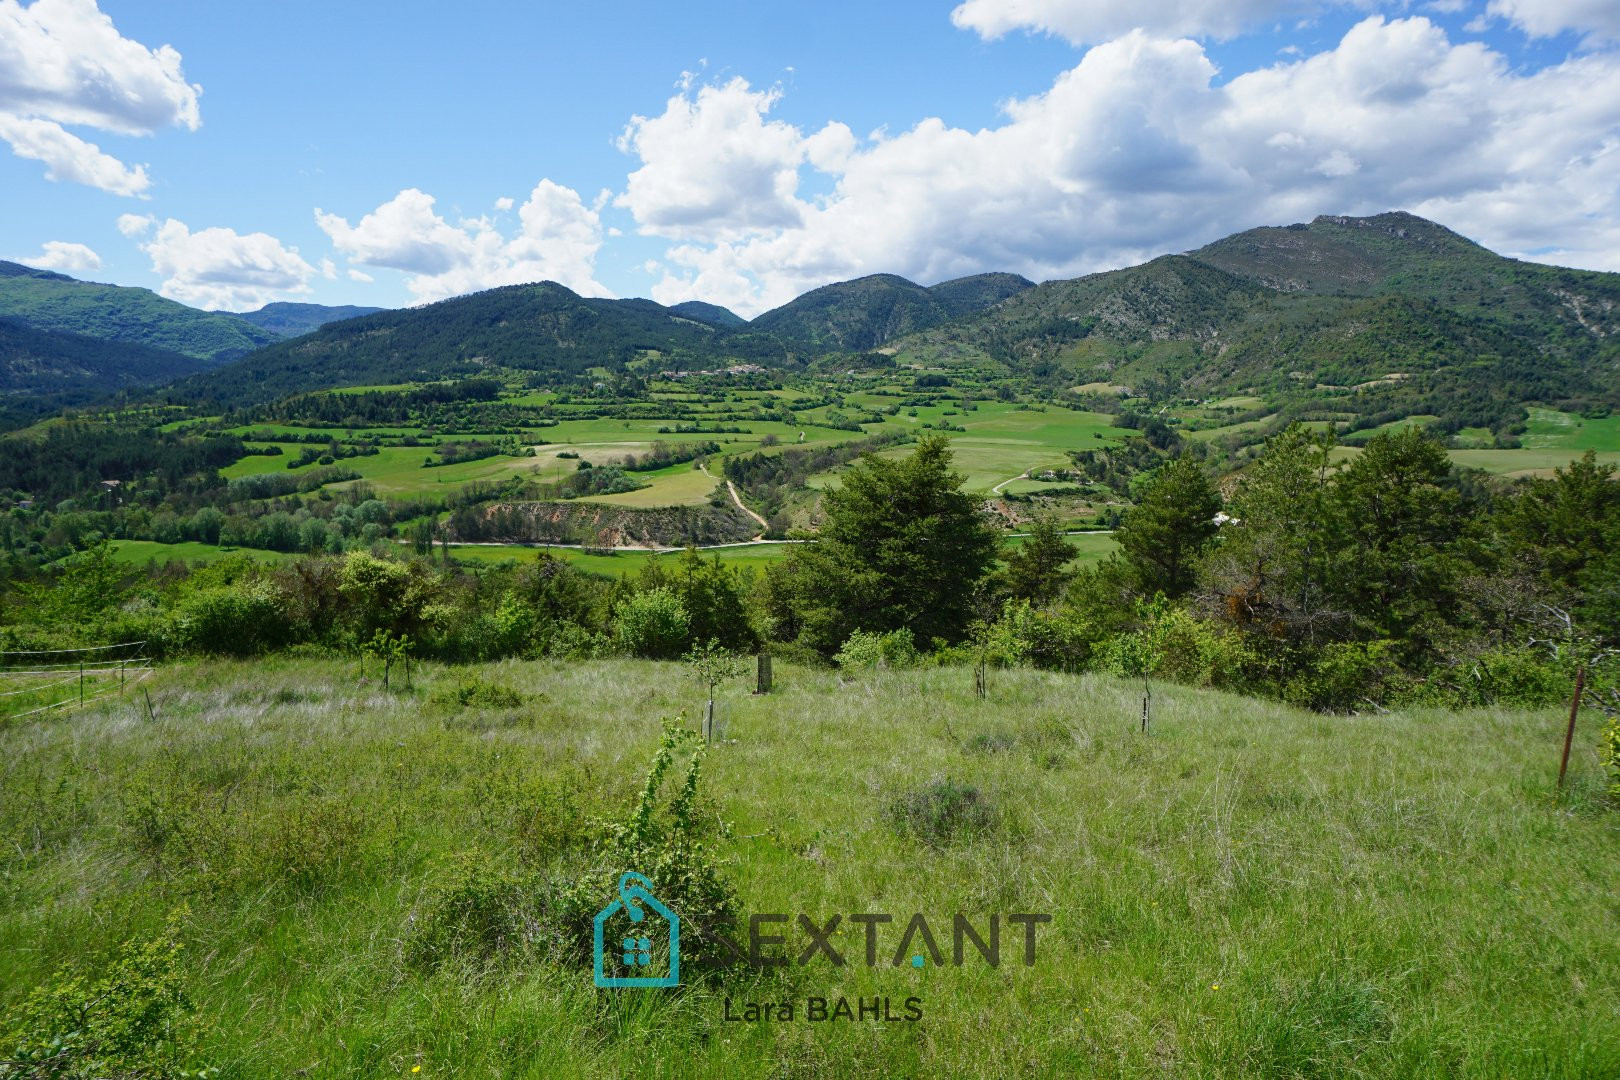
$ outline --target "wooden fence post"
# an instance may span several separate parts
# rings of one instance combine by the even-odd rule
[[[1584,689],[1584,682],[1586,670],[1584,663],[1577,671],[1575,689],[1571,704],[1570,712],[1558,778],[1558,787],[1563,788],[1575,730],[1578,711]]]
[[[768,694],[772,688],[772,657],[767,653],[762,652],[757,655],[757,685],[756,694]]]

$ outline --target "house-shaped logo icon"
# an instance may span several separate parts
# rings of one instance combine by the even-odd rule
[[[679,916],[651,894],[652,882],[638,873],[626,872],[619,878],[617,898],[594,917],[594,945],[595,985],[602,988],[671,987],[679,985]],[[668,935],[667,964],[654,965],[656,922],[648,923],[643,903],[665,921]],[[623,910],[635,928],[629,936],[615,935],[613,954],[605,948],[605,929],[607,922]],[[608,956],[616,953],[624,969],[645,974],[609,976]]]

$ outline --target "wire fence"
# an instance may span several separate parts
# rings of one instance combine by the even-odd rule
[[[146,642],[141,641],[94,647],[50,650],[0,651],[0,723],[54,710],[69,710],[138,685],[151,675],[154,665],[145,652]]]

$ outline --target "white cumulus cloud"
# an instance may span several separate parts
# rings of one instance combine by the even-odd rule
[[[167,45],[152,49],[122,36],[93,0],[38,0],[24,8],[17,0],[0,0],[0,134],[18,155],[46,162],[48,179],[85,183],[119,195],[141,195],[151,183],[143,166],[129,167],[65,128],[76,125],[122,135],[144,135],[172,125],[194,130],[200,125],[199,86],[185,82],[179,52]]]
[[[509,236],[487,218],[466,219],[452,225],[436,212],[434,197],[414,188],[406,189],[353,224],[343,216],[316,209],[316,222],[351,263],[403,271],[409,275],[406,284],[418,301],[426,302],[497,286],[552,279],[585,295],[607,295],[608,290],[594,279],[594,262],[602,243],[603,230],[598,212],[585,205],[576,191],[543,178],[519,209],[519,229]]]
[[[1160,36],[1231,37],[1250,25],[1285,15],[1294,15],[1323,6],[1306,0],[965,0],[950,13],[954,25],[971,30],[990,40],[1016,30],[1031,30],[1061,37],[1077,44],[1098,43],[1141,29]]]
[[[1491,0],[1487,12],[1506,18],[1534,37],[1550,37],[1569,30],[1612,41],[1620,40],[1620,5],[1613,0]]]
[[[87,184],[118,195],[141,196],[151,184],[144,166],[129,167],[54,122],[0,112],[0,138],[9,143],[17,156],[46,163],[46,179]]]
[[[261,232],[239,234],[230,228],[210,227],[193,233],[185,223],[167,218],[140,247],[151,258],[152,270],[165,278],[158,291],[171,299],[205,309],[249,310],[277,300],[309,294],[308,280],[317,269],[274,237]]]
[[[151,215],[141,215],[130,213],[120,214],[116,221],[116,226],[121,234],[130,238],[134,238],[148,231],[156,221]]]
[[[667,304],[697,297],[753,314],[826,282],[876,272],[896,272],[926,283],[985,270],[1013,270],[1034,278],[1071,276],[1133,263],[1168,250],[1183,250],[1250,225],[1308,220],[1317,214],[1407,209],[1430,216],[1501,251],[1519,254],[1554,247],[1578,265],[1620,269],[1620,209],[1620,53],[1596,51],[1529,74],[1479,42],[1454,43],[1426,17],[1389,20],[1374,15],[1353,26],[1332,49],[1215,83],[1216,69],[1198,43],[1135,31],[1091,49],[1044,93],[1009,103],[1001,125],[972,132],[929,118],[900,134],[861,146],[823,132],[808,136],[791,128],[809,164],[837,176],[829,198],[796,205],[798,220],[753,232],[693,229],[667,251],[653,297]],[[671,203],[641,223],[643,232],[665,236],[682,209]],[[697,197],[697,218],[709,221],[713,199]],[[737,121],[744,131],[757,131],[758,116]]]
[[[765,118],[780,96],[778,89],[755,91],[740,77],[721,85],[704,85],[691,95],[689,76],[658,117],[633,116],[618,142],[620,150],[637,155],[643,164],[629,175],[626,190],[614,203],[630,211],[645,234],[701,240],[732,238],[763,229],[797,225],[805,207],[796,197],[799,167],[808,150],[798,128]]]
[[[78,271],[99,269],[102,263],[100,256],[91,248],[81,243],[57,241],[46,241],[38,255],[18,257],[17,261],[36,268],[57,271]]]

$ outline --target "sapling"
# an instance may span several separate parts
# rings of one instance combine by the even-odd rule
[[[715,691],[722,682],[738,678],[745,673],[745,657],[723,647],[716,638],[695,647],[683,658],[696,678],[705,685],[707,696],[703,733],[705,742],[712,742],[714,731]]]
[[[362,676],[364,668],[364,657],[369,656],[380,659],[383,666],[383,687],[388,688],[391,668],[396,664],[404,664],[407,690],[410,688],[410,676],[409,659],[413,644],[412,639],[407,635],[394,636],[386,630],[379,629],[370,641],[363,643],[361,647],[362,659]]]

